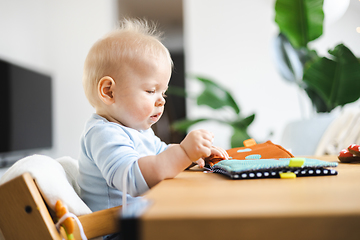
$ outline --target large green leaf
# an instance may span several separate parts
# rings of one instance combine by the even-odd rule
[[[360,96],[360,64],[358,60],[349,49],[342,44],[340,44],[334,48],[334,50],[328,52],[333,56],[331,59],[325,57],[319,58],[307,68],[304,73],[304,81],[309,87],[313,89],[322,97],[328,108],[328,112],[337,106],[342,106],[346,104],[357,100]]]
[[[244,129],[234,128],[234,130],[233,134],[231,138],[231,148],[242,147],[243,145],[243,141],[248,139],[251,137],[248,134],[246,129]]]
[[[323,7],[323,0],[277,0],[275,6],[275,21],[278,25],[281,33],[285,34],[291,43],[295,48],[306,47],[309,42],[317,38],[322,35],[323,29],[323,22],[324,18]]]
[[[307,94],[311,100],[312,103],[317,113],[325,112],[330,112],[331,110],[327,105],[324,100],[315,90],[310,87],[305,87],[304,89]]]
[[[198,96],[197,100],[197,104],[200,105],[206,105],[214,109],[219,109],[224,107],[227,106],[231,107],[235,112],[237,115],[240,111],[240,109],[231,95],[228,91],[211,80],[200,77],[195,77],[199,80],[205,85],[205,88],[203,92]]]

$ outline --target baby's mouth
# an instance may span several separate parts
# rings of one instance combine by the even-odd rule
[[[150,116],[150,119],[154,121],[155,121],[160,117],[161,113],[160,113]]]

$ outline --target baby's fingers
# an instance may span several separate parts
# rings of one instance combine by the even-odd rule
[[[205,164],[205,161],[201,158],[196,161],[196,162],[200,168],[204,168]]]
[[[220,149],[220,152],[224,155],[222,156],[226,159],[229,159],[229,155],[228,155],[227,151],[222,148],[217,148],[219,151]]]
[[[221,150],[223,149],[213,146],[211,148],[211,155],[217,157],[215,156],[220,157],[224,159],[227,159],[226,155],[227,156],[228,156],[227,153],[223,153],[225,152]]]

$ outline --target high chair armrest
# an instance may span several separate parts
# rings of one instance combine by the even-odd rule
[[[114,207],[112,208],[103,210],[84,215],[78,217],[82,225],[87,238],[93,238],[119,232],[120,228],[120,221],[121,207]],[[81,239],[78,226],[75,224],[74,235],[75,239]]]

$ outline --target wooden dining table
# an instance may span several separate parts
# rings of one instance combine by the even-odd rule
[[[224,175],[205,171],[196,167],[182,172],[173,179],[164,180],[144,195],[151,204],[139,218],[123,220],[122,229],[130,239],[154,240],[245,239],[345,239],[360,239],[360,164],[339,163],[335,169],[339,175],[331,176],[299,177],[292,179],[282,179],[278,178],[266,179],[234,180]],[[307,157],[328,161],[338,161],[336,156],[322,156],[320,157]]]

